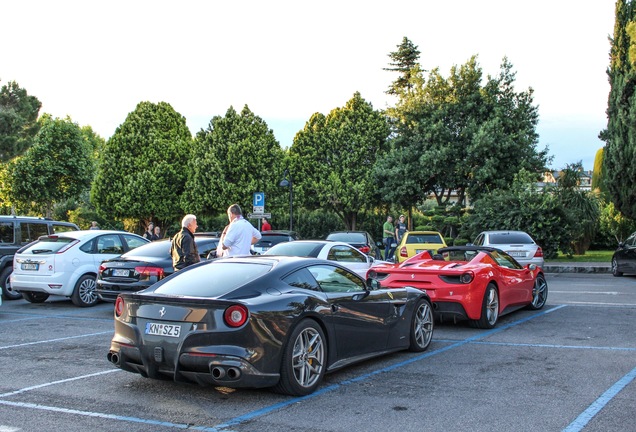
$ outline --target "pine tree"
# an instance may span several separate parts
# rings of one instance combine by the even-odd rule
[[[636,190],[633,186],[636,182],[636,167],[633,156],[636,151],[636,45],[631,41],[636,41],[636,8],[633,2],[629,0],[618,0],[616,4],[614,34],[611,40],[610,61],[608,72],[610,87],[607,112],[608,118],[608,128],[602,132],[600,136],[606,143],[603,156],[603,168],[605,184],[610,199],[618,210],[630,218],[636,218]]]
[[[411,76],[411,71],[418,63],[420,52],[417,46],[412,43],[407,37],[404,37],[402,43],[397,46],[398,50],[389,54],[392,61],[390,64],[391,68],[384,68],[383,70],[398,72],[401,74],[390,86],[386,93],[394,95],[398,94],[398,90],[403,89],[410,89],[412,86],[410,82]]]

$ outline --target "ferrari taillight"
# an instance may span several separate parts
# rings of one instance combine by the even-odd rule
[[[474,274],[471,272],[465,272],[467,273],[463,273],[460,277],[460,282],[464,284],[467,284],[472,282],[474,278]]]
[[[124,299],[118,296],[116,300],[115,305],[114,311],[116,317],[120,317],[122,315],[124,308],[125,304]]]
[[[541,247],[538,247],[534,255],[534,257],[543,257],[543,252]]]
[[[236,304],[238,305],[233,305],[227,308],[224,313],[224,319],[226,324],[231,327],[239,327],[243,325],[247,321],[248,315],[248,310],[245,306]]]

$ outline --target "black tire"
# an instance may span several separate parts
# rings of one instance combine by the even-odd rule
[[[96,275],[82,275],[77,282],[71,297],[72,302],[77,306],[84,307],[88,307],[96,305],[99,300],[96,290]]]
[[[494,328],[498,320],[499,314],[499,302],[497,289],[493,283],[489,283],[486,288],[482,304],[481,316],[480,319],[472,321],[472,325],[477,328],[484,329],[490,329]]]
[[[547,300],[548,294],[548,285],[546,280],[543,275],[539,274],[535,280],[532,295],[532,302],[526,308],[533,310],[538,310],[543,308]]]
[[[623,276],[623,272],[620,272],[618,269],[618,264],[615,258],[613,258],[611,264],[612,273],[614,277],[619,277]]]
[[[49,293],[38,292],[28,291],[24,291],[26,292],[22,292],[23,298],[29,302],[32,303],[42,303],[46,301],[49,297]]]
[[[6,300],[16,300],[22,298],[22,294],[16,291],[11,288],[10,280],[10,276],[12,272],[12,268],[13,267],[9,266],[0,272],[0,286],[2,290],[2,298]]]
[[[430,345],[432,339],[434,328],[434,318],[431,303],[425,299],[420,299],[416,305],[411,322],[410,341],[409,351],[416,352],[421,352],[426,350]]]
[[[320,326],[313,320],[305,319],[296,326],[290,336],[282,355],[280,373],[280,382],[272,389],[276,392],[294,396],[302,396],[310,394],[315,391],[323,379],[327,366],[327,348],[325,336]]]

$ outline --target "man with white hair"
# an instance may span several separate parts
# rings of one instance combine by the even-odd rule
[[[176,272],[188,266],[196,263],[200,261],[200,257],[194,238],[194,234],[197,228],[196,216],[192,214],[187,214],[181,221],[182,230],[173,237],[171,248],[171,254],[173,261],[173,266]]]

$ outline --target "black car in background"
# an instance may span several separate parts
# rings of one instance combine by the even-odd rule
[[[254,244],[253,248],[256,253],[261,254],[266,251],[273,246],[280,243],[297,240],[301,239],[295,231],[283,230],[272,230],[261,233],[262,237],[258,242]]]
[[[631,274],[636,274],[636,232],[634,232],[623,242],[619,243],[617,248],[612,257],[611,266],[613,276],[618,277],[622,276],[624,273]]]
[[[120,292],[134,292],[147,288],[158,281],[174,273],[172,259],[170,254],[171,240],[167,239],[146,244],[113,259],[103,261],[98,271],[96,292],[99,298],[104,301],[114,302]],[[210,252],[214,252],[219,242],[219,238],[200,235],[195,235],[195,241],[201,260],[206,260]]]
[[[328,234],[326,240],[345,242],[355,247],[365,254],[373,257],[381,261],[382,257],[381,251],[370,234],[365,231],[338,231]]]

